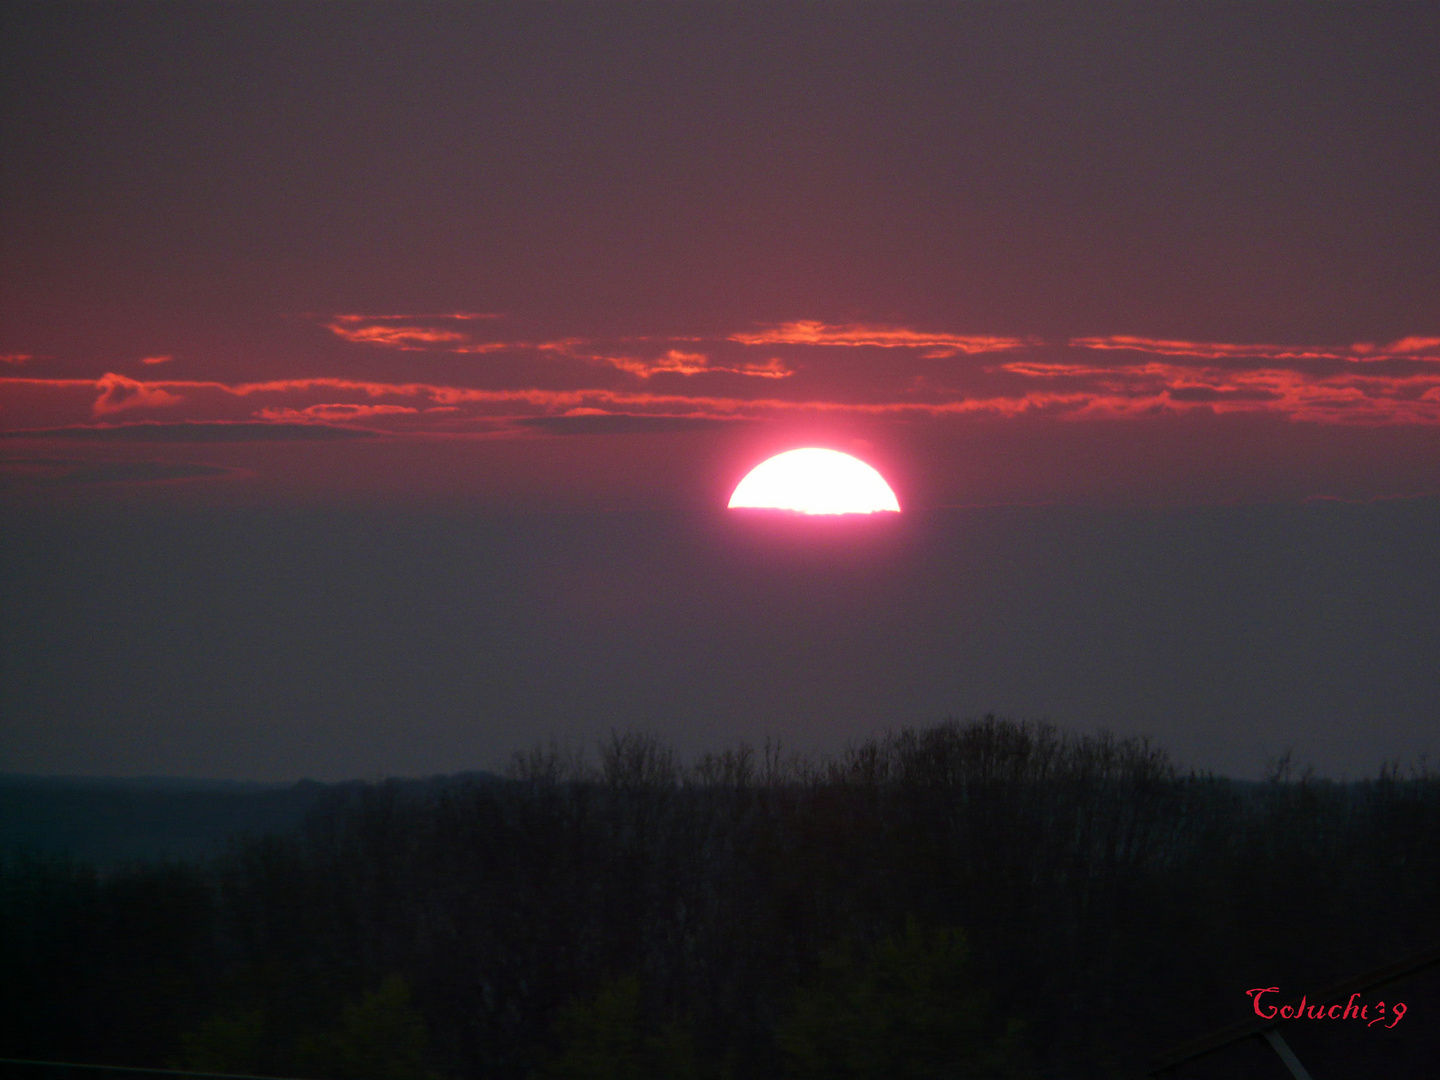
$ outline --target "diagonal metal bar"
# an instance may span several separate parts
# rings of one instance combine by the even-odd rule
[[[1258,1018],[1227,1027],[1179,1046],[1157,1057],[1145,1077],[1156,1077],[1195,1059],[1216,1051],[1255,1034],[1264,1034],[1287,1021],[1278,1017],[1271,1019]],[[1398,981],[1440,963],[1440,946],[1339,982],[1314,999],[1313,1004],[1329,1004],[1344,1000],[1354,993],[1359,993]]]
[[[1278,1030],[1273,1027],[1262,1032],[1265,1038],[1290,1071],[1295,1080],[1313,1080],[1280,1034]]]

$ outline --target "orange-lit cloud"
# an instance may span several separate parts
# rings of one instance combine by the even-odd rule
[[[1106,367],[1087,364],[1013,362],[998,366],[1000,370],[1047,382],[1082,382],[1102,391],[1095,401],[1115,413],[1132,411],[1138,405],[1167,409],[1202,407],[1218,412],[1257,411],[1277,413],[1294,420],[1382,423],[1432,423],[1440,420],[1431,395],[1440,390],[1440,371],[1378,374],[1364,361],[1352,357],[1342,364],[1311,370],[1303,366],[1186,366],[1154,362],[1139,365]]]
[[[131,410],[164,408],[181,421],[352,425],[403,434],[513,431],[520,420],[537,431],[600,430],[599,423],[528,424],[544,417],[586,414],[759,419],[814,414],[905,418],[1040,415],[1075,420],[1208,412],[1268,415],[1290,421],[1355,424],[1440,424],[1440,339],[1413,334],[1385,344],[1326,347],[1243,344],[1125,336],[1046,342],[926,333],[905,329],[790,322],[757,337],[561,339],[507,347],[518,351],[459,380],[445,367],[445,377],[399,381],[322,376],[241,382],[167,379],[138,380],[111,373],[92,379],[0,378],[7,429],[56,428]],[[348,326],[405,330],[418,324],[409,316],[342,316]],[[772,353],[804,341],[806,362],[793,365]],[[453,328],[476,324],[481,317],[462,314],[445,318]],[[407,337],[356,338],[405,349]],[[853,352],[857,344],[884,345],[884,356]],[[466,340],[450,352],[493,346]],[[941,344],[952,353],[936,360]]]
[[[141,382],[113,373],[108,373],[94,383],[100,392],[92,407],[93,414],[97,416],[133,408],[144,408],[176,405],[183,401],[183,397],[154,383]]]
[[[775,379],[791,377],[796,372],[781,361],[773,357],[763,362],[754,362],[731,368],[720,368],[715,370],[723,370],[754,377]]]
[[[728,365],[711,363],[707,355],[671,349],[659,357],[646,358],[623,355],[593,355],[587,358],[598,360],[625,372],[647,379],[659,374],[695,375],[721,372],[768,379],[787,378],[794,374],[793,370],[777,358],[771,358],[763,362],[750,362]]]
[[[621,370],[646,378],[661,373],[692,375],[707,371],[708,357],[700,353],[687,353],[677,349],[671,349],[658,358],[648,359],[624,356],[603,357],[604,361]]]
[[[1247,344],[1191,341],[1176,339],[1161,339],[1123,335],[1072,338],[1069,343],[1073,347],[1098,350],[1120,350],[1140,352],[1153,355],[1210,359],[1253,357],[1271,359],[1349,359],[1352,355],[1346,350],[1332,350],[1264,344]]]
[[[728,340],[747,345],[799,345],[928,349],[933,357],[994,352],[1020,348],[1032,342],[1025,339],[987,335],[963,335],[928,333],[907,328],[855,324],[835,325],[803,320],[783,323],[757,331],[732,334]]]
[[[1440,338],[1424,337],[1408,337],[1384,346],[1362,343],[1339,347],[1241,343],[1203,342],[1119,335],[1070,338],[1071,347],[1099,350],[1122,350],[1165,356],[1207,359],[1234,359],[1253,358],[1275,360],[1372,360],[1398,356],[1416,356],[1427,353],[1435,355],[1423,357],[1440,359]]]
[[[556,356],[606,365],[644,379],[660,374],[695,375],[722,372],[769,378],[788,378],[795,370],[777,356],[758,362],[742,358],[716,361],[714,351],[695,348],[708,340],[715,349],[805,347],[816,349],[884,348],[926,360],[952,359],[1001,352],[1071,349],[1123,352],[1176,359],[1273,361],[1286,363],[1312,361],[1440,360],[1440,337],[1412,335],[1381,345],[1362,342],[1341,346],[1222,342],[1126,335],[1084,336],[1057,342],[1009,336],[924,331],[905,326],[862,324],[829,324],[816,320],[794,320],[712,339],[689,335],[628,337],[620,342],[657,342],[671,346],[653,357],[583,337],[541,341],[485,340],[476,335],[470,324],[499,316],[464,312],[423,316],[340,314],[325,324],[332,332],[350,342],[413,351],[464,353],[512,352]],[[1049,357],[1035,362],[1054,363]]]
[[[658,375],[694,376],[721,373],[768,379],[788,378],[794,371],[779,358],[771,357],[758,361],[714,362],[709,354],[694,349],[693,344],[704,339],[688,336],[669,338],[645,336],[606,341],[577,337],[535,341],[511,340],[485,340],[476,335],[468,323],[497,316],[468,313],[424,316],[342,314],[331,317],[324,327],[348,342],[414,352],[438,352],[458,354],[512,353],[522,357],[527,353],[539,360],[567,359],[590,365],[602,365],[646,381]],[[655,342],[671,345],[654,356],[633,348],[634,344]]]
[[[457,416],[480,420],[571,412],[577,409],[756,418],[801,412],[850,412],[858,415],[933,416],[991,413],[1001,415],[1041,412],[1090,417],[1135,415],[1160,411],[1261,411],[1303,420],[1380,423],[1440,423],[1440,374],[1374,375],[1358,361],[1337,374],[1313,375],[1287,368],[1231,369],[1152,363],[1129,368],[1017,362],[995,369],[1012,383],[932,395],[925,400],[841,400],[817,397],[781,398],[654,393],[590,387],[561,390],[537,388],[484,388],[413,382],[401,383],[323,378],[233,384],[191,381],[141,382],[111,375],[87,384],[99,394],[92,411],[98,415],[140,406],[189,404],[214,414],[197,418],[228,418],[225,402],[271,397],[276,403],[244,408],[240,416],[320,422],[380,421],[389,418],[413,418],[438,408],[446,409],[447,431]],[[53,380],[55,390],[74,388],[77,380]],[[47,385],[47,380],[24,380],[31,388]]]
[[[384,315],[338,314],[324,324],[333,334],[353,343],[386,346],[408,351],[435,350],[474,352],[496,351],[507,347],[504,343],[478,343],[464,325],[475,321],[497,319],[498,314],[458,312],[438,315]]]
[[[376,325],[350,327],[335,322],[328,326],[333,332],[351,342],[394,346],[405,349],[423,348],[465,341],[465,335],[452,331],[447,331],[417,326],[398,326]]]
[[[302,422],[348,422],[379,417],[418,414],[421,410],[412,406],[376,404],[320,403],[301,408],[273,407],[262,408],[253,414],[256,418],[271,421]]]
[[[1381,348],[1380,352],[1395,355],[1403,355],[1417,353],[1431,353],[1440,359],[1440,337],[1406,337]],[[1351,346],[1357,349],[1362,346]]]

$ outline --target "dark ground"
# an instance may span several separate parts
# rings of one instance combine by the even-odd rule
[[[1255,784],[1181,775],[1153,745],[991,720],[903,732],[819,764],[736,747],[684,767],[652,736],[615,736],[593,769],[554,747],[518,758],[512,775],[288,787],[7,780],[0,788],[10,849],[0,866],[0,1056],[361,1080],[455,1077],[1124,1077],[1138,1075],[1160,1051],[1252,1016],[1247,988],[1279,985],[1282,1003],[1432,946],[1440,891],[1440,788],[1432,777],[1391,775],[1344,785],[1286,774]],[[1395,1028],[1305,1020],[1286,1025],[1285,1036],[1314,1077],[1427,1077],[1440,1054],[1440,976],[1435,970],[1361,997],[1408,1005]],[[1179,1078],[1283,1076],[1274,1054],[1255,1038],[1178,1070]],[[222,830],[249,834],[218,846]]]

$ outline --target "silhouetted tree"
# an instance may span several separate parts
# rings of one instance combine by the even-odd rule
[[[1101,1078],[1133,1072],[1155,1049],[1243,1017],[1245,987],[1278,984],[1312,987],[1431,945],[1440,897],[1440,778],[1387,766],[1376,780],[1340,785],[1280,767],[1259,785],[1181,773],[1153,743],[987,717],[862,740],[832,761],[806,760],[773,743],[711,752],[688,767],[654,735],[614,733],[594,759],[555,744],[516,757],[509,778],[337,785],[296,834],[240,840],[213,864],[140,866],[103,874],[75,863],[14,855],[0,857],[0,1047],[10,1056],[293,1074],[301,1062],[339,1078],[369,1078],[367,1060],[401,1078],[430,1068],[462,1080],[523,1080],[530,1076],[715,1075],[720,1064],[734,1077],[1003,1074],[1032,1056],[1039,1074]]]
[[[885,938],[860,956],[853,947],[823,952],[817,974],[795,992],[789,1013],[779,1026],[777,1037],[789,1074],[799,1080],[974,1080],[1026,1076],[1017,1021],[1006,1019],[992,1008],[988,996],[974,985],[965,934],[955,929],[925,930],[912,918],[901,935]]]

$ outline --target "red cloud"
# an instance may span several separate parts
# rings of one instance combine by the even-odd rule
[[[735,335],[727,339],[629,338],[629,349],[602,347],[574,338],[511,346],[464,341],[450,351],[521,347],[575,364],[548,364],[538,386],[513,362],[475,373],[476,385],[321,377],[248,382],[137,380],[110,373],[97,380],[0,378],[0,390],[10,397],[8,416],[29,416],[28,428],[61,426],[128,409],[184,406],[183,420],[236,422],[255,419],[321,424],[356,423],[420,433],[493,430],[497,422],[551,416],[587,409],[609,414],[744,418],[820,413],[907,417],[1040,413],[1077,419],[1193,412],[1246,412],[1321,423],[1440,424],[1440,339],[1410,335],[1383,346],[1318,347],[1243,344],[1122,336],[1079,338],[1067,344],[922,333],[906,329],[791,322],[755,336]],[[845,364],[792,366],[753,347],[761,342],[825,351],[871,345],[893,350],[883,360],[860,352]],[[381,329],[375,341],[403,341],[420,316],[336,316],[347,330]],[[465,324],[480,316],[428,316],[449,321],[430,330],[461,335]],[[961,355],[962,347],[978,352],[1006,349],[1012,354],[992,361]],[[948,362],[929,363],[936,350],[948,350]],[[751,377],[724,381],[702,378],[722,374]],[[631,377],[617,387],[613,370]]]
[[[596,355],[587,358],[601,361],[618,369],[647,379],[658,374],[694,375],[721,372],[768,379],[785,378],[795,373],[775,357],[762,363],[744,363],[736,365],[713,365],[704,353],[689,353],[676,349],[670,349],[660,357],[651,359],[628,356]]]
[[[1440,337],[1419,337],[1413,336],[1401,339],[1383,347],[1382,352],[1397,355],[1404,355],[1424,352],[1436,354],[1434,358],[1440,358]],[[1353,349],[1361,346],[1352,346]]]
[[[613,356],[603,357],[604,361],[621,370],[646,378],[662,372],[686,375],[698,374],[708,370],[708,357],[700,353],[688,353],[675,349],[671,349],[659,358],[649,360],[624,356]]]
[[[108,373],[94,383],[101,394],[92,405],[92,413],[97,416],[133,408],[166,406],[178,404],[183,401],[183,397],[160,387],[156,384],[137,381],[117,374]]]
[[[488,352],[510,347],[501,343],[476,343],[470,333],[453,325],[495,318],[499,315],[484,313],[456,312],[438,315],[381,315],[339,314],[324,326],[338,336],[350,342],[386,346],[411,351],[438,349],[461,352]]]
[[[925,333],[902,327],[883,327],[858,324],[828,325],[818,321],[792,321],[755,332],[731,334],[729,340],[747,345],[820,345],[854,347],[863,346],[894,348],[925,348],[934,350],[930,355],[937,357],[1001,351],[1023,347],[1031,342],[1023,339],[985,335],[961,335]]]
[[[1431,352],[1440,354],[1440,338],[1407,337],[1385,346],[1362,343],[1341,347],[1205,342],[1120,335],[1072,338],[1068,343],[1073,347],[1100,350],[1120,350],[1142,352],[1156,355],[1210,359],[1326,360],[1373,360]]]
[[[408,349],[466,341],[466,336],[458,332],[438,330],[419,326],[390,326],[384,325],[348,326],[338,323],[330,323],[328,329],[350,342],[393,346]]]
[[[268,407],[258,410],[253,414],[257,419],[288,422],[352,422],[356,420],[384,416],[417,414],[422,410],[411,406],[375,404],[322,403],[308,406],[304,408]]]
[[[1192,341],[1175,339],[1160,339],[1122,335],[1074,338],[1068,343],[1073,347],[1100,350],[1117,350],[1136,351],[1165,356],[1184,356],[1208,359],[1238,358],[1293,359],[1351,359],[1353,355],[1347,350],[1285,346],[1269,344],[1246,344]]]
[[[793,375],[794,371],[777,358],[772,358],[760,363],[748,363],[738,367],[715,369],[730,371],[747,376],[774,379],[787,378]]]
[[[1270,412],[1294,419],[1380,423],[1434,423],[1440,420],[1440,371],[1434,375],[1370,376],[1360,364],[1340,375],[1313,377],[1287,369],[1233,371],[1154,364],[1130,368],[1017,363],[995,370],[1021,382],[932,395],[928,400],[848,401],[811,397],[793,399],[656,393],[595,388],[561,390],[534,388],[493,389],[424,383],[394,383],[326,378],[235,384],[179,381],[144,383],[112,375],[94,382],[71,380],[2,380],[38,390],[72,391],[77,385],[100,390],[99,414],[144,405],[189,403],[193,419],[230,419],[239,415],[320,423],[422,416],[443,409],[448,417],[438,430],[455,430],[456,423],[564,413],[579,409],[700,416],[758,417],[809,412],[901,416],[1048,413],[1077,417],[1112,417],[1193,410]],[[237,413],[225,404],[259,397],[280,398],[276,404]],[[339,395],[358,397],[360,401],[336,401]]]
[[[1102,392],[1096,399],[1111,413],[1133,412],[1136,405],[1165,409],[1202,407],[1217,411],[1275,412],[1296,420],[1381,423],[1440,422],[1440,413],[1430,405],[1431,395],[1440,385],[1440,372],[1380,376],[1358,358],[1349,358],[1340,368],[1325,364],[1324,369],[1306,370],[1304,366],[1241,368],[1209,366],[1191,367],[1154,362],[1132,366],[1104,366],[1057,363],[1011,362],[994,369],[1030,379],[1080,381]]]

